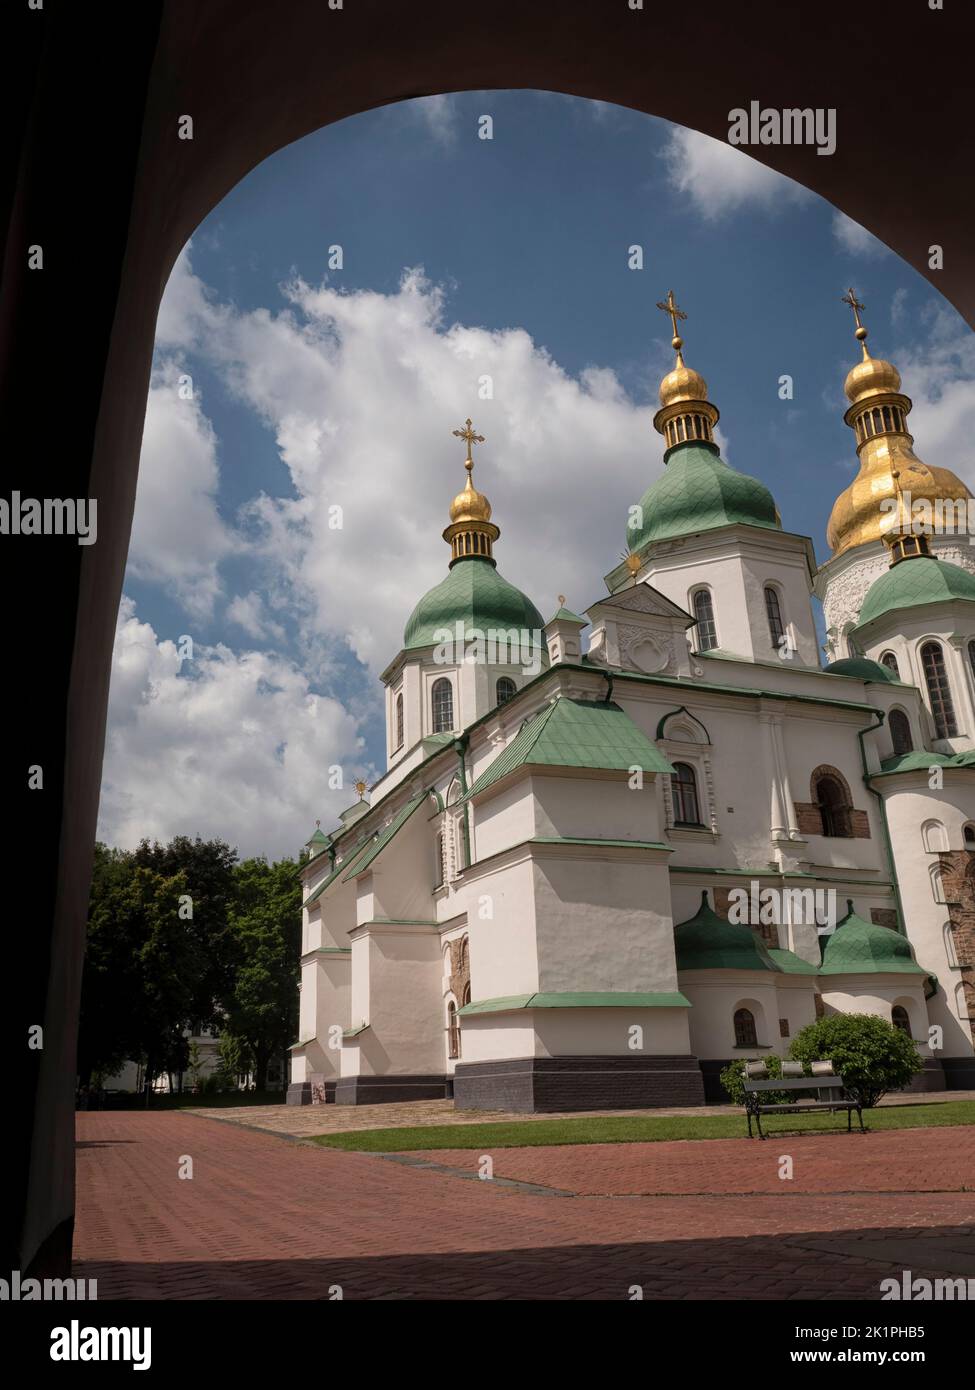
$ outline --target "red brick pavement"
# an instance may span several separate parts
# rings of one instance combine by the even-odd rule
[[[585,1195],[808,1193],[866,1193],[975,1191],[975,1126],[876,1132],[865,1135],[845,1133],[774,1136],[765,1141],[751,1140],[672,1141],[653,1143],[599,1144],[483,1150],[493,1161],[493,1175]],[[417,1151],[414,1158],[464,1171],[476,1171],[482,1154],[471,1150]],[[791,1180],[779,1176],[781,1157],[793,1159]]]
[[[955,1271],[972,1246],[975,1194],[913,1191],[847,1196],[804,1195],[795,1189],[770,1196],[574,1197],[548,1196],[373,1156],[327,1150],[184,1115],[98,1112],[80,1115],[75,1275],[99,1280],[99,1298],[248,1299],[328,1299],[339,1286],[345,1298],[450,1299],[626,1299],[631,1285],[640,1284],[647,1299],[878,1298],[880,1280],[903,1269],[903,1251],[892,1258],[881,1241],[923,1242],[927,1255],[912,1262],[915,1273]],[[599,1147],[557,1152],[564,1182],[574,1161],[577,1180],[588,1162],[627,1169],[656,1164],[672,1175],[681,1160],[697,1169],[699,1190],[717,1192],[732,1171],[726,1154],[739,1144],[737,1164],[770,1162],[762,1151],[788,1151],[776,1141],[762,1146],[741,1141]],[[804,1145],[843,1145],[843,1189],[853,1191],[869,1150],[871,1174],[884,1173],[916,1131],[856,1139],[840,1136],[803,1140]],[[550,1149],[530,1152],[555,1186]],[[941,1129],[936,1136],[946,1150],[957,1143],[960,1131]],[[193,1180],[177,1177],[184,1155],[193,1159]],[[510,1150],[502,1161],[518,1167],[527,1151]],[[809,1166],[827,1162],[825,1147]]]

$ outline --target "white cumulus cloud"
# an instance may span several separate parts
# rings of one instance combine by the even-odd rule
[[[362,771],[362,743],[355,718],[338,701],[317,693],[297,666],[263,651],[236,652],[223,645],[195,648],[192,660],[181,662],[175,643],[159,639],[151,626],[137,617],[133,600],[123,597],[116,635],[98,836],[108,843],[131,848],[143,837],[165,840],[180,833],[226,839],[244,855],[265,853],[274,857],[296,852],[320,817],[327,826],[356,798],[351,784]],[[342,767],[345,790],[328,790],[329,767]]]
[[[696,211],[710,221],[749,204],[772,209],[783,203],[800,201],[809,195],[802,186],[744,153],[741,149],[691,129],[674,126],[662,153],[667,165],[669,181],[675,191],[689,198]]]

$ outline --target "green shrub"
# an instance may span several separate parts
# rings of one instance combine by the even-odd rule
[[[905,1088],[915,1074],[923,1070],[923,1063],[913,1039],[904,1032],[878,1016],[859,1014],[839,1014],[822,1018],[802,1029],[790,1046],[791,1056],[807,1065],[816,1060],[832,1059],[834,1071],[844,1079],[848,1093],[865,1108],[874,1107],[887,1091]]]
[[[746,1062],[761,1061],[767,1066],[769,1079],[781,1076],[781,1060],[775,1053],[770,1055],[736,1059],[720,1072],[719,1078],[720,1082],[732,1103],[743,1106],[745,1102],[744,1081],[744,1071]],[[785,1100],[787,1093],[775,1092],[767,1092],[762,1095],[762,1103],[773,1104]]]

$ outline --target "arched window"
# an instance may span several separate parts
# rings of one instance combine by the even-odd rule
[[[448,1058],[457,1059],[461,1054],[461,1033],[456,1004],[452,1000],[447,1003]]]
[[[671,780],[675,824],[701,825],[700,816],[695,773],[693,768],[685,763],[679,762],[674,764],[674,773]]]
[[[975,676],[975,641],[969,641],[967,645],[967,651],[970,665],[974,676]]]
[[[771,644],[774,648],[778,648],[781,639],[784,635],[784,627],[779,596],[776,590],[770,585],[765,587],[764,594]]]
[[[941,822],[935,819],[930,819],[923,822],[921,829],[923,849],[928,853],[946,853],[949,847],[947,831]]]
[[[734,1014],[734,1024],[735,1046],[741,1048],[758,1046],[755,1018],[751,1011],[746,1008],[740,1008]]]
[[[396,695],[395,709],[396,729],[396,749],[402,747],[404,739],[404,705],[402,691]]]
[[[905,1007],[901,1005],[895,1005],[892,1009],[891,1021],[894,1027],[899,1029],[911,1037],[911,1028],[909,1016]]]
[[[890,711],[889,720],[889,725],[894,755],[900,755],[913,752],[913,742],[909,720],[903,711],[895,709]]]
[[[964,827],[963,834],[964,843],[966,847],[975,847],[975,826],[969,824]]]
[[[693,596],[693,609],[697,624],[697,649],[702,652],[714,649],[718,646],[712,598],[710,591],[706,589],[698,589]]]
[[[496,702],[498,706],[502,705],[511,699],[516,693],[516,686],[514,681],[509,677],[504,676],[499,678],[496,683]]]
[[[434,887],[439,887],[443,885],[444,881],[444,835],[441,833],[436,836],[435,847],[435,878]]]
[[[846,838],[851,837],[850,810],[843,787],[835,777],[825,775],[818,778],[815,784],[815,794],[821,817],[824,836]]]
[[[469,980],[464,986],[462,997],[462,1006],[465,1006],[471,1003],[471,985]]]
[[[452,686],[448,678],[438,678],[433,685],[431,694],[432,706],[433,733],[452,732],[454,723]]]
[[[900,679],[899,667],[895,653],[891,651],[884,652],[880,659],[881,663],[898,679]]]
[[[939,643],[927,642],[921,649],[921,660],[937,737],[943,739],[957,736],[957,728],[949,682],[942,649]]]

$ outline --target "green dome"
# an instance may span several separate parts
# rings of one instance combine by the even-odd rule
[[[975,576],[958,566],[930,556],[919,556],[898,562],[876,580],[867,592],[858,619],[859,627],[889,612],[926,604],[962,599],[975,600]]]
[[[898,677],[888,668],[881,663],[862,657],[840,659],[829,663],[825,669],[827,673],[856,677],[866,681],[899,683]]]
[[[453,634],[457,621],[464,623],[466,629],[524,629],[541,634],[544,624],[542,616],[529,598],[503,578],[490,560],[480,557],[471,557],[456,561],[445,578],[419,601],[407,622],[404,634],[404,648],[412,649],[435,644],[437,630],[446,628]]]
[[[627,529],[626,543],[631,552],[647,543],[738,523],[777,529],[782,528],[772,494],[762,483],[729,467],[713,446],[699,442],[679,444],[669,451],[663,475],[648,488],[641,500],[642,524]]]
[[[899,973],[925,974],[924,970],[916,963],[911,945],[907,938],[895,930],[867,922],[852,911],[852,900],[848,900],[848,912],[829,937],[825,949],[820,974]]]
[[[676,962],[678,970],[732,969],[743,970],[766,970],[775,972],[780,969],[759,936],[749,926],[731,923],[720,917],[710,908],[706,891],[702,893],[702,902],[695,916],[675,927]]]

